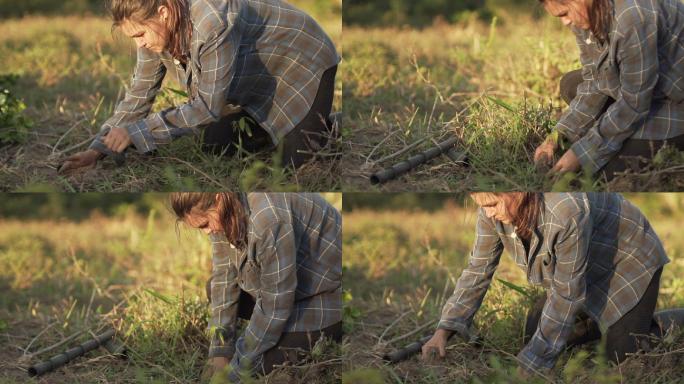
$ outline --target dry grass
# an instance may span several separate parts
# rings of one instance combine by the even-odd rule
[[[347,367],[349,383],[358,378],[371,382],[379,377],[385,382],[408,383],[476,382],[524,382],[515,377],[513,356],[522,348],[522,330],[530,299],[495,280],[500,279],[516,284],[532,295],[540,293],[527,285],[523,274],[508,255],[503,256],[492,285],[475,319],[476,329],[485,341],[484,347],[477,347],[455,340],[450,343],[447,360],[424,363],[417,357],[395,365],[387,365],[381,359],[382,354],[402,347],[432,332],[442,306],[449,296],[469,254],[474,237],[475,209],[470,201],[465,208],[453,203],[434,213],[405,210],[382,212],[361,210],[345,213],[344,240],[345,287],[353,298],[346,304],[347,326],[351,335]],[[684,338],[681,332],[672,334],[649,355],[632,358],[619,368],[611,367],[600,359],[593,348],[576,349],[562,354],[550,377],[553,382],[679,382],[682,373]],[[631,198],[644,210],[663,242],[672,262],[665,269],[662,277],[658,308],[684,307],[684,282],[681,278],[684,267],[684,242],[678,234],[684,201],[680,195],[638,196]]]
[[[81,222],[62,220],[0,220],[0,383],[29,382],[26,371],[28,365],[48,358],[89,338],[86,332],[64,346],[28,359],[24,355],[34,353],[79,332],[97,331],[108,326],[114,327],[130,351],[128,360],[123,361],[98,350],[32,382],[47,383],[183,383],[198,382],[206,357],[207,338],[205,334],[208,312],[205,284],[211,269],[211,244],[201,232],[181,226],[177,236],[175,221],[162,205],[163,195],[145,197],[159,200],[158,208],[144,215],[122,207],[117,214],[107,217],[96,213]],[[341,369],[340,358],[346,345],[327,344],[316,347],[307,360],[294,367],[279,369],[264,381],[270,383],[298,382],[331,383],[339,380]],[[337,207],[341,207],[341,194],[326,194],[326,198]],[[89,199],[107,199],[106,195],[89,195]]]
[[[0,25],[0,55],[3,59],[2,73],[20,74],[19,84],[12,91],[28,105],[27,114],[35,123],[25,144],[0,148],[0,185],[2,190],[135,191],[194,189],[295,190],[340,190],[340,180],[336,177],[337,161],[329,154],[337,152],[335,141],[315,159],[294,172],[280,167],[273,154],[265,153],[227,159],[203,153],[195,139],[183,138],[161,149],[156,157],[145,157],[133,154],[125,166],[118,169],[111,160],[106,160],[95,170],[73,177],[62,177],[55,171],[65,156],[86,148],[103,123],[111,114],[129,81],[135,62],[135,51],[131,41],[120,34],[110,34],[110,20],[99,17],[33,17],[5,20]],[[293,2],[312,11],[338,46],[341,40],[341,19],[336,9],[338,2],[329,3],[325,9],[315,7],[316,1],[302,0]],[[154,111],[183,102],[181,98],[166,89],[156,100]],[[341,79],[339,75],[336,84],[334,110],[341,109]],[[163,88],[181,89],[176,83],[165,81]]]
[[[514,189],[537,190],[563,189],[652,190],[678,190],[684,183],[680,158],[671,157],[646,175],[628,176],[610,185],[585,178],[581,180],[548,180],[532,166],[533,150],[551,129],[565,106],[559,96],[558,82],[563,74],[580,66],[573,35],[556,20],[544,17],[538,21],[520,14],[486,25],[474,20],[457,25],[438,24],[422,29],[344,27],[345,66],[343,70],[345,122],[343,132],[344,157],[343,162],[345,190],[421,191],[506,190]],[[468,154],[470,166],[466,167],[450,161],[444,156],[416,169],[411,173],[377,188],[370,187],[368,178],[371,173],[406,158],[406,154],[388,159],[392,154],[419,142],[412,154],[450,135],[460,138],[460,148]]]

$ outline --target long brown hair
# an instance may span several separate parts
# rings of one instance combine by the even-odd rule
[[[591,3],[588,10],[588,14],[590,27],[590,30],[594,37],[602,44],[607,41],[612,19],[612,0],[590,0]],[[566,4],[572,0],[539,0],[539,2],[543,4],[550,1]]]
[[[489,197],[493,196],[504,201],[504,204],[508,213],[511,217],[511,222],[516,228],[516,233],[521,237],[525,239],[530,239],[537,224],[537,220],[543,204],[543,194],[535,192],[477,192],[470,195],[474,197],[478,196]]]
[[[173,57],[187,63],[187,54],[189,50],[192,27],[189,12],[189,7],[188,0],[109,0],[109,9],[113,22],[113,28],[119,27],[125,20],[129,20],[142,23],[153,18],[158,15],[158,8],[165,5],[169,11],[169,17],[166,23],[166,28],[169,32],[169,51]]]
[[[215,193],[191,192],[175,192],[170,194],[169,201],[172,209],[178,220],[184,220],[190,213],[202,213],[212,208],[216,208],[218,211],[222,227],[229,242],[239,249],[244,250],[247,244],[247,216],[242,202],[238,193],[229,192]]]

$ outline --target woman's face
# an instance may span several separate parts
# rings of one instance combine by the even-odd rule
[[[589,30],[590,26],[588,12],[590,0],[546,0],[543,4],[546,11],[550,13],[552,16],[560,18],[563,24],[568,27],[573,26],[585,30]]]
[[[196,209],[193,209],[190,214],[186,215],[183,221],[188,225],[194,228],[202,230],[204,233],[209,234],[221,233],[223,230],[218,210],[214,208],[211,208],[206,211],[200,211]]]
[[[142,22],[126,19],[121,24],[121,29],[124,34],[134,40],[139,48],[145,48],[156,53],[160,53],[166,50],[169,44],[170,34],[166,26],[166,22],[168,15],[168,9],[164,6],[160,6],[157,17]]]
[[[500,196],[487,193],[483,194],[477,193],[473,193],[471,196],[477,205],[484,209],[485,215],[489,218],[503,222],[505,224],[511,224],[512,220],[511,214],[509,211],[506,200]]]

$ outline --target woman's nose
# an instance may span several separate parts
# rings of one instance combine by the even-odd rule
[[[570,26],[572,23],[572,21],[567,17],[562,17],[561,20],[564,26]]]
[[[203,232],[208,235],[212,233],[212,229],[208,227],[206,227],[202,229]]]

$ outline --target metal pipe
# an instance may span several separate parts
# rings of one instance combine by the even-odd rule
[[[392,166],[374,173],[370,177],[370,181],[372,185],[380,184],[395,178],[424,163],[442,154],[446,153],[453,161],[465,161],[465,154],[456,150],[454,147],[458,141],[457,137],[452,137],[426,150]]]
[[[125,349],[121,346],[113,342],[113,338],[115,333],[114,329],[109,329],[109,330],[82,344],[53,357],[51,359],[38,363],[28,368],[28,373],[30,377],[39,376],[56,369],[66,364],[74,359],[102,346],[106,345],[108,350],[113,353],[125,354]]]

